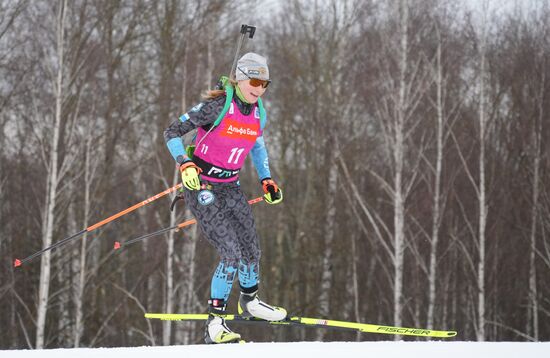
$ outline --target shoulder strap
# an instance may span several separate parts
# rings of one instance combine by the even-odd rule
[[[223,108],[215,122],[214,121],[213,127],[217,127],[221,122],[225,115],[228,111],[230,107],[232,101],[234,89],[233,88],[230,84],[229,84],[225,86],[226,96],[226,100]]]
[[[260,113],[260,126],[262,131],[265,127],[267,120],[265,109],[264,109],[262,100],[260,99],[262,98],[258,98],[258,105]]]

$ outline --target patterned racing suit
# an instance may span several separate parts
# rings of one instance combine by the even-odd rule
[[[188,160],[181,137],[197,127],[196,146],[192,161],[203,170],[201,174],[201,190],[197,191],[184,190],[185,201],[196,218],[203,233],[219,254],[220,261],[212,277],[211,290],[211,299],[227,302],[237,273],[242,292],[254,292],[258,289],[260,252],[259,241],[251,209],[239,185],[238,174],[244,163],[246,157],[250,153],[260,179],[271,178],[267,153],[260,126],[260,117],[257,105],[244,103],[235,95],[229,109],[221,123],[217,127],[211,128],[224,106],[226,96],[221,96],[208,100],[196,106],[176,120],[165,130],[164,135],[167,146],[177,163],[181,164]]]

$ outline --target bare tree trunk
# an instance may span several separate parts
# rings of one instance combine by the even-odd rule
[[[194,225],[191,229],[186,231],[180,265],[182,273],[180,280],[185,280],[181,285],[178,306],[179,312],[190,312],[195,310],[199,305],[195,296],[195,283],[194,279],[195,275],[195,253],[197,238],[197,225]],[[192,343],[193,335],[193,323],[183,323],[178,326],[175,339],[177,343],[184,344],[188,344]],[[182,60],[182,84],[181,107],[183,113],[187,108],[187,93],[186,89],[187,71],[187,51],[183,50],[184,56]],[[184,217],[187,218],[193,216],[190,210],[187,206],[184,212]],[[181,236],[182,232],[177,235]],[[179,179],[179,175],[176,177]]]
[[[86,283],[86,257],[88,235],[85,232],[81,240],[79,267],[78,273],[79,273],[78,279],[76,284],[74,301],[75,305],[75,317],[74,340],[74,347],[78,349],[84,330],[83,316],[84,298],[84,291]],[[88,227],[88,222],[90,214],[91,198],[90,200],[92,178],[94,179],[97,160],[92,166],[92,136],[88,135],[86,142],[85,154],[84,173],[84,214],[83,227]]]
[[[433,204],[433,214],[430,253],[430,263],[428,276],[429,288],[427,326],[428,329],[433,329],[434,317],[434,312],[436,297],[436,292],[437,270],[436,266],[437,260],[437,247],[439,239],[440,218],[441,198],[440,200],[442,167],[443,149],[443,114],[442,91],[443,83],[441,57],[441,42],[438,30],[438,35],[439,41],[437,51],[437,77],[436,81],[437,91],[437,101],[436,105],[437,113],[437,152]]]
[[[174,240],[175,231],[171,230],[168,234],[167,261],[166,266],[166,291],[164,312],[169,313],[173,313],[174,301],[174,270],[173,266],[174,258]],[[172,329],[172,322],[168,320],[163,322],[163,345],[167,346],[170,345]],[[175,226],[176,224],[176,217],[177,209],[175,206],[174,209],[170,214],[170,227]],[[173,177],[172,186],[175,186],[179,180],[179,169],[175,168]]]
[[[186,99],[187,93],[186,89],[187,69],[186,55],[187,53],[185,49],[183,52],[183,58],[181,62],[182,71],[181,98],[181,111],[183,114],[186,110],[187,104]],[[176,344],[189,344],[189,339],[188,328],[191,327],[189,323],[182,322],[182,324],[176,326],[175,336],[174,338]],[[185,313],[184,306],[185,308],[186,293],[183,288],[178,290],[179,294],[177,300],[178,306],[178,310],[183,313]],[[186,254],[185,251],[182,255],[182,261],[179,266],[183,266],[187,264],[184,258]],[[183,214],[186,215],[189,213],[189,209],[187,207]],[[186,275],[181,275],[180,280],[185,276]],[[185,273],[183,269],[182,271]],[[179,181],[179,175],[178,178]]]
[[[284,219],[284,211],[277,211],[277,229],[275,239],[275,265],[278,269],[273,273],[273,282],[279,285],[275,291],[276,292],[271,292],[271,294],[277,304],[282,305],[284,300],[287,295],[283,290],[286,290],[285,284],[284,269],[287,264],[289,257],[285,257],[284,250],[285,247],[284,238],[285,233],[284,228],[285,217]]]
[[[72,276],[75,266],[75,258],[77,254],[77,250],[73,248],[64,257],[70,258],[67,263],[63,259],[57,260],[55,264],[57,272],[54,276],[57,278],[57,282],[59,289],[58,293],[53,295],[58,297],[55,305],[56,309],[57,333],[56,346],[61,347],[70,347],[72,338],[71,331],[72,330],[71,323],[69,304],[71,300],[72,284],[73,280]],[[66,231],[71,233],[78,232],[75,214],[75,207],[74,200],[71,200],[68,207]],[[69,191],[74,193],[74,186],[71,182],[69,185]]]
[[[357,270],[357,262],[359,258],[358,255],[356,245],[357,235],[358,234],[354,233],[350,235],[351,246],[352,274],[352,282],[353,302],[353,306],[354,320],[357,322],[361,322],[359,305],[361,295],[359,291],[358,275]],[[356,337],[356,341],[360,341],[361,332],[357,332]]]
[[[545,78],[543,74],[540,97],[538,102],[539,106],[539,113],[538,120],[534,126],[532,135],[534,148],[533,169],[533,183],[530,239],[529,284],[529,303],[530,301],[528,316],[531,320],[529,328],[532,329],[532,336],[535,341],[539,340],[539,322],[538,314],[539,310],[537,289],[536,252],[536,243],[538,219],[540,183],[540,166],[542,151],[541,152],[542,132],[543,130],[542,125],[544,118],[543,111]]]
[[[335,198],[337,194],[337,187],[338,183],[337,179],[338,175],[338,167],[333,157],[330,164],[327,193],[327,210],[324,235],[324,244],[325,246],[322,261],[322,265],[321,288],[318,301],[319,309],[319,314],[323,317],[328,317],[330,310],[330,294],[332,286],[332,246],[335,234],[336,206]],[[321,341],[326,333],[324,330],[318,330],[317,340]]]
[[[184,274],[181,278],[184,280],[181,291],[182,293],[178,306],[180,311],[185,313],[194,311],[200,308],[201,306],[197,299],[195,292],[195,279],[194,281],[196,265],[194,258],[195,254],[196,244],[198,237],[197,225],[194,225],[184,239],[185,240],[182,258],[182,263]],[[179,342],[183,344],[191,344],[193,341],[193,329],[194,323],[184,323],[180,326],[179,337]],[[189,217],[191,213],[189,209],[185,209],[185,217]]]
[[[64,92],[63,88],[64,84],[63,70],[64,64],[64,39],[65,21],[67,0],[59,1],[57,28],[57,49],[58,63],[56,84],[55,88],[56,92],[55,96],[56,98],[55,117],[51,147],[48,178],[48,183],[45,204],[45,212],[42,231],[44,248],[50,246],[52,241],[55,210],[57,196],[58,176],[58,154],[60,138],[60,132],[62,112],[62,105]],[[44,338],[50,281],[51,261],[51,251],[48,251],[42,255],[40,275],[39,292],[37,314],[36,349],[40,349],[44,348]]]
[[[400,54],[401,56],[399,66],[400,71],[399,78],[399,96],[397,106],[397,115],[395,129],[395,136],[394,159],[395,163],[394,184],[394,247],[395,253],[394,258],[394,326],[402,326],[402,311],[403,281],[404,259],[405,237],[404,230],[405,224],[404,209],[405,211],[403,180],[404,156],[404,127],[406,104],[405,91],[407,66],[408,34],[407,30],[408,22],[408,0],[401,0],[400,5],[400,29],[401,43]],[[401,339],[397,335],[396,340]]]
[[[481,56],[481,65],[479,79],[480,102],[479,109],[479,139],[480,143],[479,164],[478,203],[479,201],[479,221],[478,242],[479,254],[477,270],[478,299],[477,341],[485,341],[485,326],[486,322],[485,311],[485,251],[486,239],[485,235],[487,216],[487,208],[485,184],[485,135],[487,119],[486,116],[486,98],[485,87],[486,65],[486,56],[485,49],[486,41],[485,24],[484,27],[480,46]]]

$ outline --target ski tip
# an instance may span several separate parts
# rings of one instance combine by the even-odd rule
[[[14,267],[16,267],[16,268],[21,266],[22,264],[21,260],[17,259],[15,259],[14,262]]]
[[[117,250],[121,248],[121,243],[117,241],[115,241],[114,246],[114,250]]]

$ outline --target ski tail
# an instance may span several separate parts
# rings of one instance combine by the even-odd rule
[[[272,325],[287,325],[307,327],[318,327],[330,329],[337,329],[368,333],[397,335],[426,337],[439,338],[451,338],[457,335],[457,331],[447,330],[431,330],[419,328],[411,328],[390,326],[371,324],[343,321],[328,320],[316,318],[310,318],[295,316],[288,316],[285,320],[277,321],[267,321],[259,319],[228,314],[224,316],[226,321],[249,323],[260,323]],[[153,313],[146,313],[144,318],[153,319],[180,321],[204,321],[208,319],[208,314],[175,314]]]

